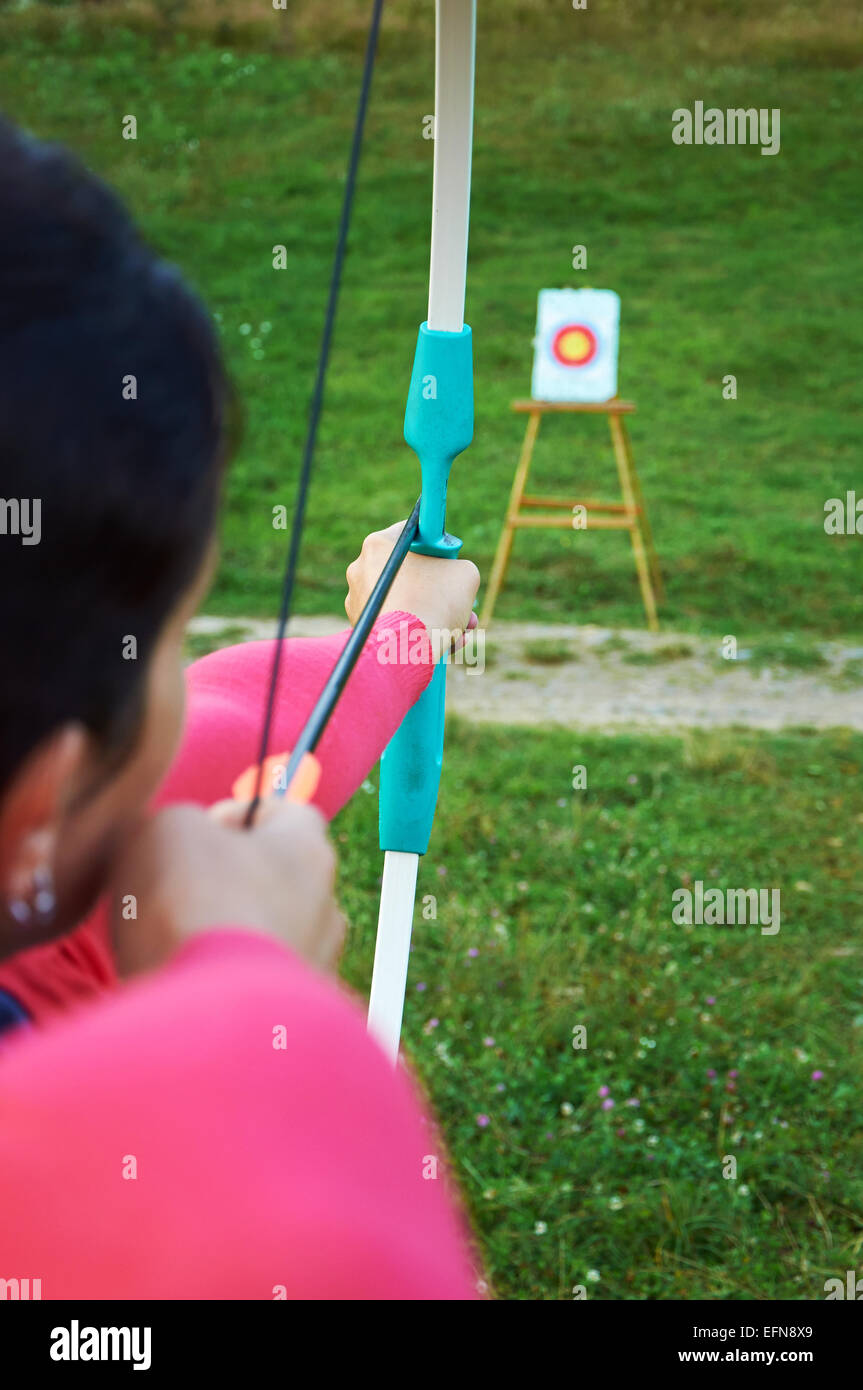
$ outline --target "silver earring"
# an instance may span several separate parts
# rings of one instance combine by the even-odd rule
[[[35,890],[34,907],[35,917],[43,924],[47,924],[53,916],[56,906],[56,899],[52,871],[47,864],[34,870],[34,886]]]
[[[19,898],[9,899],[7,904],[8,910],[11,916],[22,926],[30,926],[32,919],[32,910],[29,905],[24,899]]]
[[[33,899],[32,903],[23,898],[10,899],[7,905],[10,914],[22,927],[29,927],[33,925],[47,925],[52,919],[56,906],[56,897],[54,889],[53,876],[49,866],[43,865],[33,871]]]

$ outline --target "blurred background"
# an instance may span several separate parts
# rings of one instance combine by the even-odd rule
[[[471,452],[452,472],[449,521],[486,575],[501,527],[524,424],[509,402],[528,395],[537,291],[544,286],[607,286],[622,296],[619,394],[637,402],[630,433],[666,584],[659,637],[648,642],[628,537],[617,533],[520,532],[488,642],[486,675],[461,676],[497,714],[489,724],[465,693],[452,721],[434,841],[424,862],[406,1013],[406,1047],[437,1111],[493,1290],[504,1298],[718,1299],[813,1298],[860,1261],[863,836],[863,535],[826,535],[824,503],[863,485],[860,463],[862,16],[850,2],[592,0],[578,12],[565,0],[480,0],[473,199],[467,309],[475,340],[477,429]],[[245,439],[229,479],[220,571],[205,611],[225,621],[190,635],[190,655],[243,636],[276,613],[286,534],[272,526],[275,505],[292,510],[370,8],[352,0],[247,0],[68,3],[0,2],[0,81],[5,112],[37,133],[71,145],[124,195],[151,240],[190,277],[215,314],[246,411]],[[422,135],[434,102],[432,0],[392,0],[386,7],[297,592],[299,615],[341,617],[345,568],[367,532],[406,514],[417,492],[417,464],[400,437],[416,327],[425,314],[433,143]],[[374,777],[335,824],[352,933],[344,973],[361,991],[369,984],[380,870]],[[536,451],[532,491],[615,496],[616,482],[604,419],[546,420]],[[723,887],[781,889],[782,930],[673,924],[671,892],[700,880]],[[693,105],[780,109],[782,150],[674,145],[670,113]],[[572,245],[587,247],[587,270],[572,269]],[[273,246],[287,247],[287,270],[273,270]],[[121,138],[125,116],[136,116],[137,139]]]

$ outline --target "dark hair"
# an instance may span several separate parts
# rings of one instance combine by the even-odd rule
[[[107,755],[129,747],[139,728],[148,661],[161,626],[202,564],[215,525],[229,394],[210,317],[176,272],[144,244],[118,197],[65,150],[36,140],[0,118],[0,507],[0,793],[23,758],[55,727],[77,719],[104,742]],[[21,498],[41,506],[41,536],[37,544],[12,533]],[[137,642],[137,659],[124,659],[124,639]]]

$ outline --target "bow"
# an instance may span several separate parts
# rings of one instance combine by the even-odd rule
[[[447,484],[453,459],[470,444],[473,436],[472,330],[463,323],[471,180],[476,0],[436,0],[435,136],[428,319],[420,326],[407,402],[404,436],[419,458],[422,482],[418,536],[410,548],[418,553],[445,558],[457,557],[462,542],[445,530]],[[382,756],[379,801],[379,839],[385,858],[368,1021],[368,1026],[394,1064],[397,1059],[404,1001],[419,858],[427,850],[436,807],[443,756],[446,666],[442,655],[424,694],[408,713]]]
[[[419,457],[423,490],[290,755],[267,756],[300,547],[369,96],[383,0],[374,1],[346,184],[292,527],[258,760],[234,785],[234,795],[250,802],[246,823],[253,823],[265,779],[274,778],[276,794],[299,802],[312,799],[320,770],[313,755],[407,551],[445,558],[457,557],[462,542],[445,531],[447,481],[453,460],[472,440],[473,402],[471,330],[463,323],[470,194],[476,0],[436,0],[435,150],[428,317],[419,330],[405,418],[405,439]],[[393,1061],[397,1060],[419,860],[428,847],[440,780],[444,731],[446,669],[441,657],[429,685],[387,747],[381,760],[380,843],[386,856],[367,1026]]]

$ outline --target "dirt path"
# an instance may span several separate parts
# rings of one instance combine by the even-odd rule
[[[796,726],[822,729],[841,725],[863,731],[863,647],[826,642],[817,649],[823,663],[808,671],[794,668],[800,659],[790,647],[788,666],[754,664],[753,654],[740,649],[736,660],[723,659],[719,639],[598,628],[499,622],[486,636],[484,669],[453,666],[449,686],[449,707],[472,721],[521,725],[550,724],[569,728],[671,730],[688,727],[710,728],[740,726],[772,730]],[[229,641],[272,636],[272,623],[203,617],[194,620],[189,630],[195,634]],[[290,634],[311,637],[341,630],[345,624],[336,617],[295,619]]]

